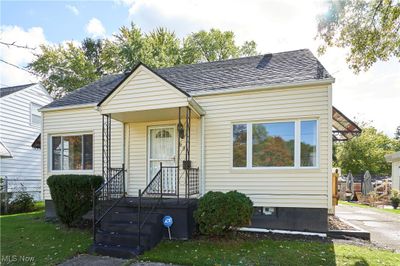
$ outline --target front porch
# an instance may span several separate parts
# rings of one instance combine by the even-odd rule
[[[200,144],[200,122],[201,116],[196,112],[192,110],[190,106],[152,110],[136,112],[131,112],[103,114],[102,149],[102,162],[103,176],[110,186],[115,188],[119,184],[124,186],[124,192],[126,196],[136,197],[140,195],[147,197],[187,198],[196,197],[200,194],[200,167],[201,163]],[[121,121],[123,127],[122,158],[124,173],[123,180],[114,179],[120,168],[113,162],[112,145],[113,132],[111,120]],[[142,120],[147,117],[146,121]]]
[[[174,226],[172,230],[173,238],[180,239],[190,239],[195,227],[193,215],[200,192],[200,130],[199,126],[201,117],[191,105],[172,108],[141,111],[136,111],[102,114],[102,166],[105,182],[93,195],[93,231],[94,241],[93,250],[106,255],[112,255],[114,251],[125,252],[123,256],[135,255],[153,247],[166,235],[167,231],[161,224],[161,218],[167,215],[174,218]],[[123,167],[115,168],[112,161],[112,149],[111,140],[113,135],[112,120],[117,120],[123,124]],[[123,251],[119,248],[114,247],[121,244],[132,249]]]

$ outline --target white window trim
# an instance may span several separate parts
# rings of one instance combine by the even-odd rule
[[[234,170],[282,170],[305,169],[320,169],[320,149],[319,136],[320,132],[319,127],[319,118],[301,118],[303,119],[279,120],[262,121],[242,122],[235,122],[231,124],[231,168]],[[284,122],[295,122],[295,133],[294,162],[294,166],[270,166],[252,167],[252,132],[253,124],[274,123],[281,123]],[[316,121],[316,166],[301,166],[301,126],[301,121]],[[247,132],[246,153],[246,167],[237,167],[233,166],[233,125],[242,125],[246,125]]]
[[[41,122],[37,124],[34,124],[32,120],[32,115],[33,115],[32,111],[33,105],[37,105],[38,107],[37,111],[38,110],[43,106],[39,104],[34,102],[30,102],[29,114],[29,118],[30,124],[32,127],[39,128],[41,127]],[[42,122],[42,117],[40,113],[39,114],[39,115],[41,119]]]
[[[81,173],[83,174],[94,173],[95,165],[95,157],[94,159],[95,151],[95,143],[94,132],[87,132],[71,133],[53,134],[49,135],[48,148],[48,159],[49,157],[48,164],[49,174],[56,173],[54,174],[66,173],[70,173],[77,174]],[[66,137],[79,136],[83,137],[83,135],[92,135],[92,169],[80,169],[78,170],[74,169],[70,169],[66,170],[62,169],[63,164],[63,160],[61,160],[61,169],[59,170],[55,170],[51,167],[53,167],[52,161],[53,157],[53,147],[52,143],[53,137]],[[82,140],[82,142],[82,152],[83,150],[83,146],[84,144]],[[82,159],[83,161],[83,157],[82,155]]]

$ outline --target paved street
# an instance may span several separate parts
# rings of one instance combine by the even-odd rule
[[[400,215],[386,212],[379,210],[375,210],[372,208],[364,208],[352,206],[342,205],[336,206],[336,215],[340,218],[346,220],[355,225],[371,233],[371,242],[372,242],[380,246],[383,246],[392,249],[394,249],[398,252],[400,252]]]

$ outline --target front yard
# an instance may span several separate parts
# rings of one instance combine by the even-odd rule
[[[141,256],[140,260],[146,261],[163,262],[185,265],[400,265],[400,254],[365,247],[317,241],[285,240],[241,238],[233,240],[211,240],[202,239],[187,241],[164,241],[155,248]],[[4,216],[0,216],[1,228],[1,245],[2,265],[54,265],[80,253],[86,253],[91,243],[91,232],[74,229],[66,229],[58,224],[44,222],[43,211],[33,213]]]
[[[261,240],[247,239],[223,241],[208,241],[204,240],[186,241],[165,241],[160,244],[154,249],[144,254],[141,259],[145,261],[164,262],[183,265],[400,265],[400,254],[396,254],[386,251],[351,245],[339,244],[329,242],[325,243],[317,241],[285,240],[259,239]]]
[[[42,210],[37,212],[9,215],[0,216],[1,234],[1,265],[54,265],[74,256],[79,253],[85,253],[91,243],[91,236],[89,232],[75,229],[66,229],[58,224],[44,222],[44,211]]]

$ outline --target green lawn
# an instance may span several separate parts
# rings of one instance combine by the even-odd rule
[[[1,234],[1,265],[33,265],[32,258],[35,265],[54,265],[74,256],[79,253],[85,253],[92,242],[90,232],[81,230],[64,228],[58,224],[45,222],[44,219],[44,210],[34,212],[29,213],[0,216]],[[6,263],[10,261],[13,263]]]
[[[154,249],[141,256],[140,260],[172,263],[184,265],[400,265],[400,254],[396,254],[386,251],[348,245],[311,241],[258,239],[238,237],[234,240],[207,240],[203,239],[188,241],[164,241]],[[53,265],[66,260],[80,253],[86,253],[92,241],[90,232],[74,229],[66,229],[58,224],[45,222],[43,210],[31,213],[0,216],[1,230],[1,265]],[[11,260],[14,263],[6,263]]]
[[[400,254],[395,254],[391,252],[349,245],[326,243],[311,241],[289,240],[275,240],[267,239],[259,240],[249,239],[243,240],[219,241],[194,240],[192,241],[165,241],[160,244],[154,249],[145,253],[140,259],[144,261],[164,262],[185,265],[303,265],[400,265]]]
[[[369,205],[354,203],[356,202],[339,201],[339,204],[351,206],[354,206],[364,208],[371,208],[379,211],[383,211],[392,213],[396,214],[400,214],[400,208],[396,209],[386,209],[373,207],[367,206]]]

